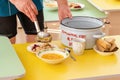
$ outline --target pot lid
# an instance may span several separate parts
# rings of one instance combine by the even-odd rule
[[[103,22],[102,21],[98,19],[93,17],[83,16],[74,16],[70,19],[71,18],[66,18],[62,20],[61,24],[65,26],[70,28],[81,29],[94,29],[99,28],[103,26]]]

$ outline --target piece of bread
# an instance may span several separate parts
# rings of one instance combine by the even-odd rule
[[[120,48],[116,47],[110,52],[116,51]]]
[[[113,43],[110,49],[110,51],[114,51],[118,49],[115,43]]]
[[[96,42],[96,44],[102,47],[106,50],[108,50],[111,46],[111,44],[106,41],[105,40],[100,38],[100,40],[99,38]]]
[[[106,49],[101,46],[97,44],[96,45],[97,49],[103,52],[106,51],[104,50]]]
[[[115,39],[113,38],[104,38],[104,40],[111,44],[111,45],[115,43]]]
[[[103,52],[112,52],[118,50],[118,48],[116,44],[115,43],[115,39],[113,38],[105,38],[103,39],[101,38],[96,40],[96,45],[98,49],[99,50]]]

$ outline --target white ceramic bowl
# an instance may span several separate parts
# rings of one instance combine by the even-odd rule
[[[97,49],[97,48],[96,44],[93,48],[97,53],[103,56],[108,56],[113,54],[117,51],[111,52],[103,52]]]
[[[37,55],[37,57],[41,59],[43,61],[50,64],[57,64],[62,62],[69,57],[69,52],[67,50],[55,49],[50,49],[52,50],[48,50],[40,51]],[[56,59],[56,55],[55,57],[56,54],[58,58],[58,54],[60,56],[62,56],[62,58]],[[45,55],[47,55],[47,58],[45,58]],[[54,53],[54,57],[53,55]],[[49,58],[48,56],[49,54]],[[43,56],[44,56],[44,57],[43,58]]]

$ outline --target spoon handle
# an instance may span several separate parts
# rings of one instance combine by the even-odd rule
[[[40,30],[39,26],[38,21],[34,21],[34,23],[37,33],[41,31]]]
[[[71,60],[72,58],[75,62],[76,61],[76,57],[75,59],[70,53]]]
[[[69,53],[70,57],[73,61],[76,61],[76,58],[72,56],[70,52],[71,52],[69,48],[65,48],[65,51],[66,49]]]

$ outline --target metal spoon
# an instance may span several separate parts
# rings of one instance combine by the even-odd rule
[[[73,61],[76,61],[76,58],[72,56],[70,52],[71,52],[69,48],[65,48],[65,51],[66,49],[69,53],[70,57]]]
[[[40,42],[45,42],[43,43],[51,42],[52,38],[52,36],[50,35],[51,34],[43,31],[45,30],[41,31],[39,27],[38,21],[34,21],[35,26],[37,33],[37,41]]]

